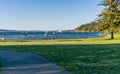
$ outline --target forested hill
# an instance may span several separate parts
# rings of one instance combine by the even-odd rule
[[[74,29],[75,31],[80,32],[98,32],[98,22],[92,22],[90,23],[84,24]]]
[[[0,32],[6,32],[11,31],[15,31],[17,30],[12,30],[0,29]]]
[[[1,29],[0,28],[0,32],[3,31],[9,31],[11,30]]]

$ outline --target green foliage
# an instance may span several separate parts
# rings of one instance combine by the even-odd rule
[[[114,39],[114,32],[115,32],[119,31],[120,27],[120,10],[118,10],[118,6],[119,6],[116,2],[116,0],[103,0],[103,2],[99,5],[103,5],[105,7],[103,11],[99,16],[99,20],[98,20],[100,24],[99,28],[100,26],[100,31],[104,31],[111,32],[111,39]]]
[[[99,16],[100,32],[101,31],[113,32],[117,32],[119,30],[120,26],[120,11],[118,9],[118,4],[114,1],[116,0],[103,0],[103,2],[99,5],[101,5],[105,6],[104,10],[102,12]]]
[[[76,28],[75,31],[82,32],[98,32],[98,22],[93,22],[85,24],[84,24],[79,27]]]
[[[86,32],[111,32],[111,39],[114,39],[114,34],[115,32],[119,32],[120,30],[120,9],[119,11],[120,7],[120,4],[119,6],[116,2],[116,0],[103,0],[101,4],[98,5],[103,5],[105,7],[101,14],[99,14],[99,18],[98,18],[97,22],[88,23],[81,26],[75,29],[75,31]]]

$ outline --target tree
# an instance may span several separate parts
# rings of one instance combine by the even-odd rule
[[[75,31],[82,32],[98,32],[98,22],[94,21],[94,22],[84,24],[76,28],[75,27]]]
[[[101,4],[99,4],[105,6],[104,10],[103,11],[99,16],[100,28],[101,31],[104,31],[111,32],[111,39],[114,39],[114,32],[116,32],[120,26],[120,12],[117,7],[118,7],[118,3],[117,5],[116,0],[103,0]]]

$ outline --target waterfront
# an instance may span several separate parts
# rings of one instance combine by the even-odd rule
[[[33,40],[48,39],[65,39],[80,38],[96,38],[103,37],[103,33],[95,32],[66,32],[52,31],[47,31],[49,32],[43,31],[7,31],[5,32],[0,32],[0,39],[3,40]]]

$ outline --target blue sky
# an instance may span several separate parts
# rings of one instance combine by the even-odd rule
[[[81,25],[81,24],[88,23],[95,20],[96,19],[98,14],[103,10],[103,8],[102,6],[98,6],[96,5],[102,1],[103,0],[0,0],[0,29],[4,29],[19,30],[62,30],[73,29]]]

